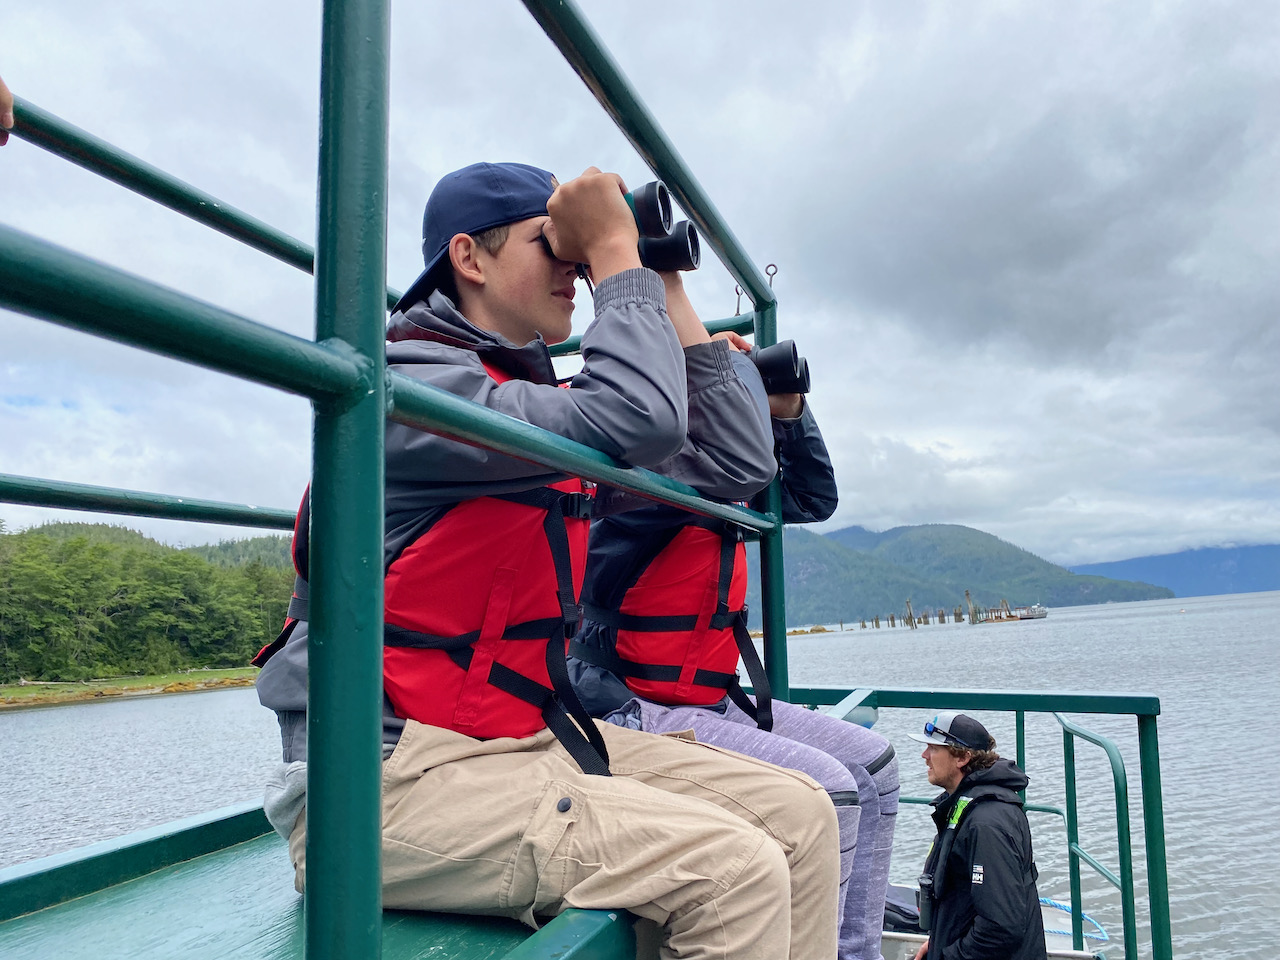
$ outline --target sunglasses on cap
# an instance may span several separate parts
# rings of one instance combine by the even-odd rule
[[[924,730],[926,735],[937,735],[942,737],[947,741],[966,748],[967,749],[979,749],[965,742],[948,731],[942,729],[936,725],[931,721],[927,721],[924,725]]]

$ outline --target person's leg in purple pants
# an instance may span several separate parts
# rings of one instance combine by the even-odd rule
[[[860,828],[865,819],[859,805],[861,793],[866,791],[873,806],[878,804],[874,782],[860,767],[855,771],[838,758],[788,736],[760,731],[753,723],[740,723],[716,710],[703,707],[669,707],[640,699],[641,730],[660,734],[692,730],[698,740],[805,773],[821,784],[829,792],[836,807],[841,849],[840,913],[841,917],[839,960],[866,960],[856,936],[845,936],[848,925],[843,916],[847,905],[854,902],[849,895],[850,882],[861,841]],[[862,931],[861,914],[854,929]],[[874,934],[878,945],[879,929],[878,925]]]
[[[891,743],[873,731],[818,712],[775,700],[773,704],[774,734],[816,748],[840,761],[857,779],[861,801],[858,843],[847,894],[840,937],[840,956],[874,960],[881,957],[880,943],[899,795],[898,763]],[[724,718],[747,727],[755,727],[751,718],[730,702]]]

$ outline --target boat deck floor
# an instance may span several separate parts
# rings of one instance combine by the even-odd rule
[[[303,898],[293,890],[293,874],[284,841],[272,832],[200,855],[0,923],[0,957],[102,960],[179,957],[188,960],[293,960],[303,957]],[[535,935],[519,922],[503,919],[392,911],[383,914],[383,957],[389,960],[437,958],[452,960],[552,957],[616,957],[632,935],[625,915],[572,910]]]

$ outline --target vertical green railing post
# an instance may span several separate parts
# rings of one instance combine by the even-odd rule
[[[780,522],[774,530],[762,534],[759,542],[762,614],[764,637],[764,662],[774,698],[782,700],[790,700],[789,677],[786,638],[785,583],[783,545],[783,529]],[[757,346],[768,346],[777,343],[776,300],[759,306],[756,312],[754,336]],[[766,512],[780,518],[782,505],[779,481],[775,478],[766,490]]]
[[[308,960],[375,960],[381,953],[380,814],[383,498],[385,397],[384,358],[386,246],[389,0],[326,0],[323,13],[316,264],[316,339],[367,363],[367,382],[350,398],[316,405],[314,427],[308,717],[307,876],[305,903],[305,953]]]
[[[1171,925],[1169,906],[1168,880],[1164,828],[1162,789],[1156,715],[1138,715],[1138,726],[1141,787],[1143,802],[1144,835],[1146,850],[1152,949],[1153,960],[1172,960]]]
[[[1025,711],[1019,710],[1015,711],[1016,746],[1017,766],[1026,773],[1026,746],[1025,742],[1026,726],[1026,720]],[[1026,789],[1019,790],[1019,795],[1025,804],[1026,798]]]
[[[1083,950],[1083,920],[1080,863],[1080,858],[1077,851],[1079,841],[1076,778],[1074,751],[1074,738],[1070,731],[1063,729],[1063,749],[1066,804],[1066,821],[1071,909],[1073,950]]]
[[[1122,915],[1125,937],[1125,960],[1138,960],[1138,944],[1130,818],[1127,782],[1122,776],[1116,776],[1115,781],[1117,831],[1117,846],[1120,863],[1122,906]]]

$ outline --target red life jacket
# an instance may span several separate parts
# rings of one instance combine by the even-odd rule
[[[745,548],[741,529],[711,518],[691,517],[640,571],[615,610],[584,604],[584,616],[608,627],[613,650],[607,651],[575,641],[570,648],[571,655],[615,672],[634,693],[652,701],[672,705],[712,705],[727,694],[766,731],[772,728],[770,685],[747,629]],[[752,703],[739,684],[736,669],[740,655],[757,694],[757,703]]]
[[[565,659],[566,644],[581,620],[577,600],[583,581],[592,497],[582,480],[573,477],[541,488],[464,500],[447,508],[392,560],[386,571],[384,602],[384,691],[397,716],[456,731],[476,738],[525,737],[549,727],[586,773],[608,775],[608,757],[604,742],[570,686]],[[486,363],[487,373],[500,384],[511,377]]]
[[[291,548],[291,557],[295,571],[295,583],[283,628],[276,638],[260,650],[250,662],[254,666],[261,668],[276,653],[283,648],[299,622],[306,619],[309,594],[306,570],[309,551],[310,489],[308,485],[295,518],[295,525]]]

